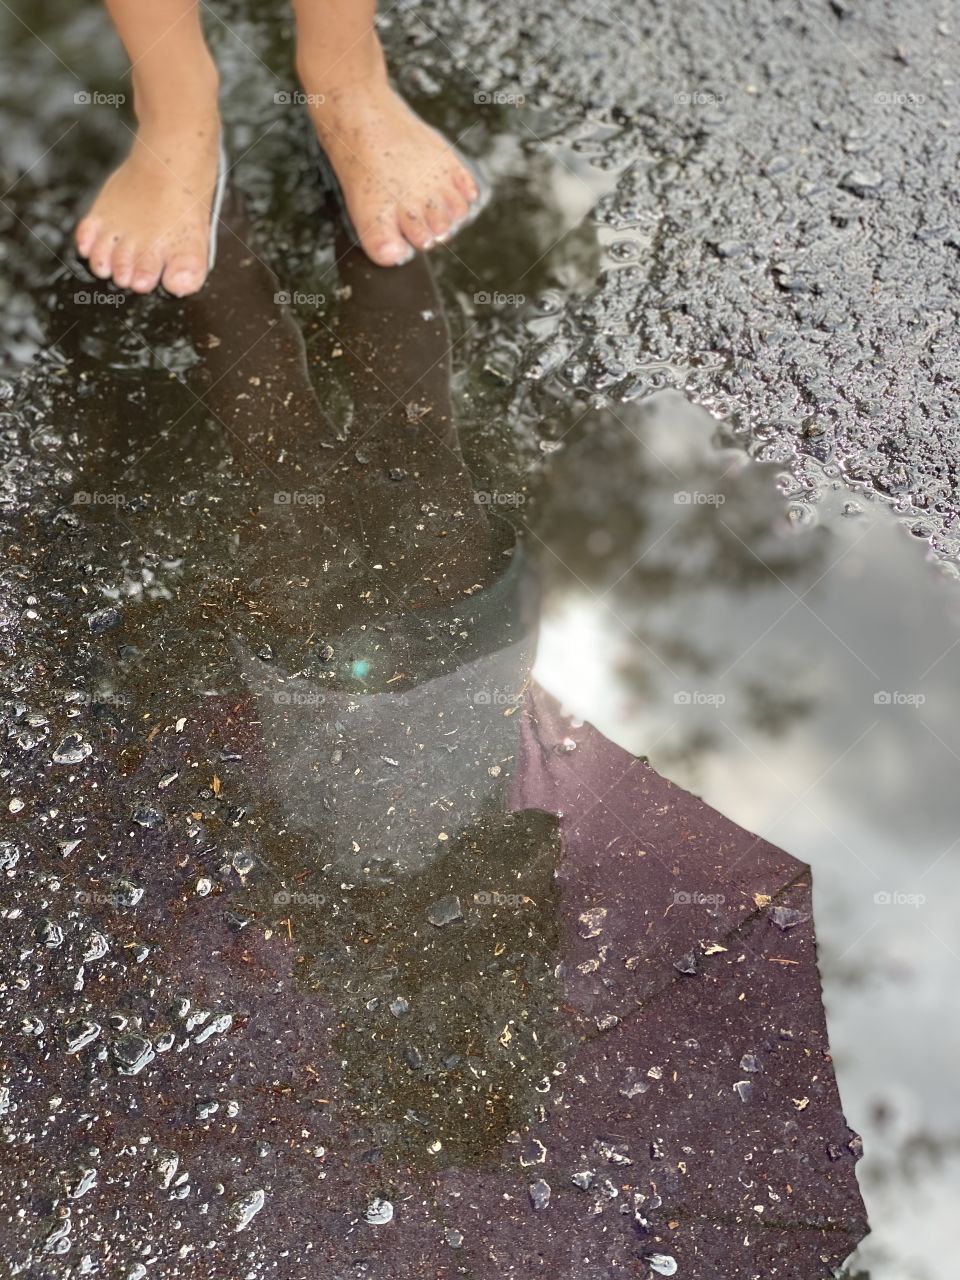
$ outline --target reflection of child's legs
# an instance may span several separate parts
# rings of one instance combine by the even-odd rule
[[[129,157],[108,180],[77,230],[77,247],[97,276],[146,293],[161,283],[179,297],[196,291],[203,284],[207,269],[210,207],[216,180],[219,148],[218,85],[216,70],[202,33],[196,0],[107,0],[107,7],[132,64],[132,78],[138,129]]]
[[[319,139],[337,175],[353,223],[365,251],[379,265],[395,265],[450,234],[465,217],[478,194],[476,184],[447,141],[417,117],[389,85],[383,53],[374,29],[375,0],[293,0],[297,21],[298,67]]]

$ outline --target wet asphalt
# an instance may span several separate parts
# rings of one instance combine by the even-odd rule
[[[629,3],[510,6],[493,20],[483,3],[402,5],[396,18],[416,48],[416,61],[442,83],[475,83],[494,113],[527,112],[519,131],[536,150],[539,117],[549,138],[551,112],[567,115],[576,147],[602,170],[620,171],[598,212],[620,243],[615,265],[565,306],[557,338],[524,354],[524,372],[620,400],[673,384],[712,409],[737,416],[765,458],[791,462],[796,455],[837,462],[849,479],[873,487],[919,523],[950,555],[958,549],[956,393],[960,217],[956,191],[960,57],[956,16],[947,4],[850,3],[840,0],[795,4],[762,1],[730,4]]]
[[[876,495],[949,562],[960,550],[956,461],[957,283],[960,224],[956,198],[959,42],[946,6],[837,3],[709,6],[400,4],[382,16],[395,74],[412,98],[486,165],[497,184],[498,206],[443,262],[439,281],[453,331],[461,440],[476,487],[524,503],[553,452],[589,409],[620,407],[672,387],[726,419],[725,437],[756,460],[790,469],[803,502],[817,502],[825,467],[856,496]],[[75,533],[72,495],[105,469],[123,477],[110,491],[137,502],[150,482],[136,434],[145,417],[180,423],[193,404],[169,375],[204,374],[204,338],[162,301],[117,314],[76,300],[91,284],[69,251],[69,226],[83,196],[125,141],[115,110],[77,103],[77,92],[121,87],[122,64],[95,7],[51,6],[40,24],[26,9],[5,18],[11,55],[4,109],[2,311],[7,514],[28,530],[7,583],[13,594],[4,635],[19,700],[31,685],[62,702],[57,765],[98,775],[82,754],[91,736],[71,737],[71,689],[104,742],[121,714],[95,682],[105,671],[90,655],[114,629],[118,596],[141,595],[159,615],[186,536],[204,528],[207,512],[193,515],[199,483],[187,483],[182,505],[131,551],[115,525],[106,541]],[[318,293],[337,254],[329,212],[322,209],[302,120],[277,110],[275,91],[289,84],[290,26],[268,6],[229,5],[209,17],[225,80],[236,174],[256,244],[283,288]],[[159,660],[167,649],[201,679],[189,649],[198,619],[185,618],[151,654],[143,688],[167,711],[178,695]],[[200,422],[187,467],[224,494],[247,474],[243,458],[221,467]],[[138,1030],[113,1026],[121,1067],[140,1078]],[[336,408],[335,346],[314,326],[318,378],[331,377],[330,403]],[[107,673],[134,689],[141,678],[135,651]],[[238,1195],[230,1212],[247,1224],[262,1206]],[[148,841],[151,822],[132,819],[123,783],[124,823]],[[278,588],[262,588],[277,618],[290,604]],[[601,491],[579,497],[593,520],[605,505]],[[229,538],[237,529],[213,515],[208,536]],[[160,1149],[150,1175],[177,1182]],[[45,739],[47,726],[23,724],[18,712],[16,732]],[[137,889],[110,884],[102,907]],[[61,955],[55,932],[40,939],[48,957]],[[266,644],[265,632],[238,624],[236,634]],[[141,963],[133,935],[123,965]],[[110,806],[94,810],[107,831]],[[310,335],[310,302],[299,313]],[[213,1040],[230,1030],[213,1020]],[[226,564],[226,541],[212,555]]]

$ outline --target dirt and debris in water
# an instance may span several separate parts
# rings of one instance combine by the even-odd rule
[[[275,91],[290,80],[291,30],[258,10],[226,9],[217,44],[248,227],[235,209],[213,284],[183,308],[164,299],[98,301],[67,246],[81,196],[128,138],[110,109],[85,111],[69,144],[77,79],[110,86],[120,67],[96,10],[53,5],[37,40],[12,20],[2,220],[11,248],[2,265],[4,504],[11,528],[0,635],[8,670],[4,899],[10,1076],[1,1088],[11,1170],[0,1230],[23,1274],[357,1276],[386,1274],[374,1250],[404,1232],[389,1275],[487,1274],[495,1237],[498,1274],[570,1273],[573,1241],[593,1241],[576,1274],[712,1275],[717,1221],[771,1273],[830,1274],[862,1230],[851,1171],[861,1147],[838,1113],[815,977],[808,885],[798,869],[747,885],[748,916],[697,917],[698,937],[666,932],[656,956],[677,1000],[652,1039],[637,1035],[636,993],[656,993],[639,879],[616,886],[623,831],[609,831],[605,880],[564,883],[562,822],[546,801],[511,811],[520,726],[530,725],[528,680],[538,593],[516,531],[532,526],[550,545],[550,465],[579,441],[603,478],[579,502],[595,525],[627,478],[598,464],[612,435],[646,430],[627,402],[676,386],[724,416],[723,439],[758,462],[792,471],[792,514],[739,517],[801,526],[831,484],[879,493],[947,558],[955,553],[955,441],[927,424],[947,420],[957,259],[949,213],[956,163],[955,102],[944,83],[956,45],[940,21],[832,8],[801,22],[767,4],[722,17],[670,6],[583,14],[471,4],[400,6],[383,20],[399,77],[428,114],[487,163],[499,201],[427,274],[376,284],[339,241],[315,180],[305,121],[276,111]],[[728,537],[712,567],[739,581],[792,572],[790,543],[779,544],[759,572]],[[584,769],[582,729],[558,719],[544,774]],[[776,1181],[785,1158],[798,1192],[812,1160],[834,1169],[801,1206]],[[761,1029],[742,1008],[747,980],[790,1014]],[[776,986],[795,965],[813,975],[808,1018]],[[705,984],[730,1020],[722,1044],[699,1026]],[[694,1223],[685,1179],[729,1190]],[[824,1257],[803,1255],[795,1220],[825,1227]],[[773,679],[762,709],[775,723],[797,710]],[[568,538],[563,558],[586,569],[598,546]],[[692,506],[691,544],[716,513]],[[816,573],[825,549],[806,544],[803,573]],[[587,402],[609,412],[592,435]],[[650,1141],[632,1141],[643,1106]],[[758,1137],[736,1145],[747,1115]]]
[[[109,314],[88,325],[66,281],[51,296],[61,339],[55,366],[38,360],[11,403],[10,443],[36,462],[28,497],[11,515],[8,737],[4,956],[10,1194],[3,1202],[3,1250],[16,1267],[65,1277],[111,1267],[161,1276],[267,1275],[280,1257],[290,1278],[355,1274],[358,1252],[368,1273],[417,1277],[452,1264],[464,1275],[496,1274],[523,1275],[592,1250],[598,1277],[630,1266],[707,1277],[735,1249],[754,1265],[804,1266],[827,1276],[865,1230],[854,1168],[860,1150],[842,1115],[828,1055],[804,865],[727,821],[561,711],[529,681],[540,605],[536,563],[524,546],[535,491],[515,459],[480,489],[467,468],[451,393],[450,330],[427,263],[379,273],[345,243],[322,320],[277,302],[277,278],[248,249],[242,206],[233,202],[215,280],[178,314],[184,370],[115,368],[124,319]],[[678,878],[701,882],[716,910],[674,911]],[[778,1206],[758,1233],[753,1190],[752,1166]],[[746,1053],[764,1059],[753,1096],[734,1089]],[[696,952],[694,972],[677,973],[677,958]]]

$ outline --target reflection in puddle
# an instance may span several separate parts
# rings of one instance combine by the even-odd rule
[[[958,893],[954,775],[960,746],[953,709],[960,668],[960,618],[950,569],[930,561],[884,506],[852,496],[825,474],[816,506],[780,483],[778,466],[749,464],[706,414],[670,397],[650,403],[641,421],[620,415],[567,442],[567,455],[554,469],[542,525],[543,561],[554,582],[547,590],[536,674],[570,709],[746,825],[811,862],[832,1047],[849,1116],[864,1137],[867,1156],[861,1170],[875,1231],[861,1252],[874,1277],[900,1274],[902,1197],[909,1193],[924,1245],[911,1274],[937,1276],[945,1253],[939,1190],[956,1155],[957,1097],[941,1065],[960,1050],[954,1035],[958,966],[953,905]],[[603,504],[595,502],[603,474],[608,477]]]
[[[515,471],[475,489],[463,455],[451,400],[450,336],[428,264],[382,273],[341,244],[339,267],[305,297],[291,297],[250,248],[236,207],[213,282],[183,310],[190,334],[128,331],[119,316],[84,324],[69,284],[58,299],[63,367],[38,374],[23,408],[50,423],[20,437],[40,460],[36,493],[8,579],[22,656],[10,705],[8,967],[12,982],[11,1169],[36,1194],[9,1256],[66,1276],[77,1257],[176,1274],[177,1259],[202,1250],[211,1275],[264,1274],[283,1255],[293,1276],[420,1275],[445,1267],[453,1249],[463,1273],[610,1277],[630,1266],[657,1275],[713,1276],[721,1265],[838,1267],[864,1229],[854,1173],[860,1142],[842,1118],[827,1051],[805,866],[706,807],[587,727],[572,725],[530,680],[540,605],[536,562],[517,537],[531,522]],[[758,1180],[775,1208],[757,1230]],[[537,549],[550,537],[550,509],[531,532]]]
[[[539,679],[570,708],[738,821],[813,864],[828,1007],[849,1118],[865,1134],[875,1233],[863,1256],[874,1280],[897,1278],[905,1182],[925,1188],[910,1213],[942,1225],[943,1162],[955,1157],[956,1103],[940,1068],[955,983],[952,766],[955,621],[949,596],[893,521],[841,493],[781,495],[775,466],[748,464],[738,443],[677,398],[604,413],[550,401],[521,378],[535,342],[539,377],[574,358],[557,334],[557,313],[605,267],[622,272],[625,334],[637,333],[629,288],[650,243],[643,217],[615,225],[603,212],[616,172],[597,166],[591,125],[577,138],[543,113],[486,114],[466,143],[495,172],[510,231],[487,215],[439,263],[437,286],[422,265],[376,278],[334,241],[294,130],[272,128],[273,78],[233,48],[219,51],[242,102],[235,141],[252,229],[234,208],[213,285],[191,305],[91,306],[57,263],[80,191],[118,143],[112,123],[90,119],[85,149],[45,150],[72,120],[71,92],[34,102],[39,47],[23,35],[5,118],[21,178],[8,197],[10,299],[1,321],[15,370],[33,361],[5,414],[13,508],[25,515],[6,567],[11,797],[3,840],[12,1073],[1,1082],[15,1191],[0,1225],[5,1255],[38,1258],[44,1274],[165,1274],[347,1276],[538,1274],[593,1280],[620,1274],[730,1275],[736,1248],[763,1274],[812,1274],[790,1224],[848,1210],[855,1141],[841,1123],[823,1059],[804,872],[573,723],[529,684],[540,615]],[[85,32],[91,15],[64,9],[57,29],[103,53]],[[576,385],[619,385],[624,369],[568,369]],[[430,115],[458,135],[463,107],[433,102]],[[249,40],[279,63],[281,29]],[[929,1230],[929,1276],[949,1250]],[[649,364],[641,389],[657,388],[663,370]]]

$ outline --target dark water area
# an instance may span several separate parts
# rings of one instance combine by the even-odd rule
[[[235,168],[214,279],[196,300],[129,299],[90,279],[68,250],[73,215],[100,168],[125,145],[128,104],[75,103],[75,93],[123,91],[98,11],[52,8],[39,34],[8,16],[12,67],[4,102],[4,355],[6,784],[3,854],[14,1055],[36,1075],[7,1085],[23,1239],[39,1261],[17,1275],[153,1274],[207,1274],[203,1249],[254,1276],[302,1266],[323,1235],[348,1239],[329,1274],[383,1276],[369,1236],[405,1224],[412,1264],[442,1245],[451,1274],[484,1275],[467,1222],[490,1223],[498,1195],[464,1175],[516,1149],[520,1174],[502,1216],[504,1270],[531,1247],[562,1276],[615,1275],[622,1233],[641,1209],[615,1136],[591,1132],[590,1096],[605,1084],[677,1112],[660,1083],[665,1061],[694,1039],[698,1008],[681,1006],[650,1038],[585,1057],[578,1018],[620,1018],[624,993],[597,980],[594,952],[567,956],[564,929],[590,940],[589,882],[571,881],[570,826],[584,795],[563,779],[612,767],[581,721],[812,868],[824,1000],[845,1114],[867,1151],[858,1172],[874,1231],[851,1268],[860,1280],[946,1277],[960,1125],[950,1064],[957,1061],[955,715],[960,626],[953,565],[928,555],[934,532],[914,511],[895,514],[835,465],[804,459],[735,414],[720,419],[673,391],[678,368],[655,358],[633,374],[602,358],[557,387],[548,376],[574,358],[563,325],[601,272],[621,275],[624,299],[653,235],[604,212],[629,160],[610,125],[541,108],[498,114],[411,74],[423,111],[485,163],[498,202],[450,248],[395,272],[371,272],[343,238],[313,169],[306,122],[274,99],[290,55],[290,30],[259,15],[214,19]],[[578,1194],[600,1252],[578,1265],[563,1244],[554,1257],[529,1224],[564,1203],[530,1127],[571,1065],[557,1143],[608,1168]],[[517,785],[520,726],[541,726],[552,804]],[[60,1190],[29,1183],[30,1153],[61,1145]],[[303,1173],[284,1188],[284,1155],[316,1167],[314,1219],[302,1216]],[[771,930],[779,955],[813,956],[806,928]],[[674,1274],[660,1235],[631,1254],[653,1274]],[[122,1226],[84,1213],[94,1187]],[[530,672],[573,718],[569,723],[530,682]],[[257,1007],[283,991],[281,1019]],[[158,1187],[164,1232],[149,1224]]]
[[[429,263],[383,273],[342,242],[335,279],[317,279],[325,319],[309,322],[246,242],[241,208],[231,203],[215,279],[182,313],[183,371],[117,359],[128,327],[111,311],[93,328],[72,320],[89,303],[68,279],[54,310],[63,327],[55,368],[34,367],[11,404],[12,433],[37,482],[11,548],[7,808],[10,1179],[22,1192],[19,1238],[5,1246],[18,1269],[54,1275],[155,1265],[172,1274],[262,1274],[279,1253],[292,1276],[505,1272],[611,1273],[629,1264],[655,1274],[716,1274],[749,1212],[739,1267],[837,1267],[862,1233],[854,1170],[860,1140],[842,1118],[829,1066],[804,866],[713,812],[585,727],[570,725],[530,680],[543,590],[534,486],[476,489],[465,464],[452,397],[451,338]],[[755,1185],[769,1180],[770,1223],[753,1229]],[[643,1099],[648,1153],[638,1151],[631,1114]]]

